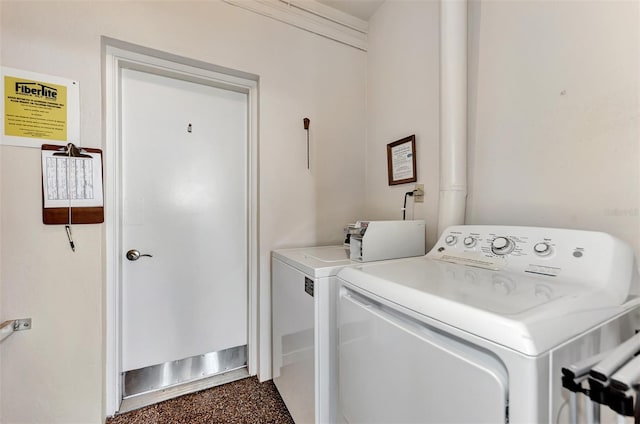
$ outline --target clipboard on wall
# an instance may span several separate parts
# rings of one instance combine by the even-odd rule
[[[104,222],[103,178],[102,150],[90,148],[77,148],[72,142],[65,146],[48,144],[42,144],[42,183],[43,223],[49,225],[93,224]]]

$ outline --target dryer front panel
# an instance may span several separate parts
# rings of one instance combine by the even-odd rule
[[[300,271],[274,258],[272,262],[272,316],[273,380],[288,409],[295,421],[313,423],[315,419],[315,323],[315,306],[313,294],[314,281]]]
[[[400,308],[393,309],[344,286],[340,289],[338,305],[339,345],[339,388],[338,421],[352,423],[508,423],[508,380],[506,368],[495,356],[488,352],[439,331],[403,313]]]

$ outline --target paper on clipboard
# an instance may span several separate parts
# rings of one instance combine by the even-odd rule
[[[103,207],[102,176],[102,162],[100,153],[87,152],[90,158],[59,156],[54,156],[55,150],[42,150],[43,190],[44,208],[81,207]]]

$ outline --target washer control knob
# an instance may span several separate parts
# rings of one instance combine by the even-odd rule
[[[497,255],[506,255],[512,252],[515,247],[515,243],[510,239],[506,237],[497,237],[492,241],[491,248],[492,252]]]
[[[546,256],[550,254],[552,250],[550,245],[544,242],[541,242],[534,245],[534,251],[537,255],[542,256]]]
[[[476,243],[476,239],[472,237],[468,236],[469,237],[465,237],[463,241],[464,245],[469,248],[474,246]]]
[[[457,239],[457,237],[453,235],[448,235],[445,239],[445,243],[450,246],[452,246],[456,243]]]

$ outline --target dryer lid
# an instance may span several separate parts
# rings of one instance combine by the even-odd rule
[[[636,299],[621,306],[618,299],[600,288],[562,281],[550,276],[529,276],[506,271],[495,271],[455,264],[422,257],[405,259],[390,263],[368,264],[344,269],[338,275],[340,279],[375,295],[413,311],[528,355],[536,356],[638,303]]]
[[[273,258],[280,260],[314,278],[326,277],[336,275],[339,270],[346,266],[356,264],[356,262],[351,261],[349,257],[349,248],[341,245],[327,246],[274,250],[272,253]]]

